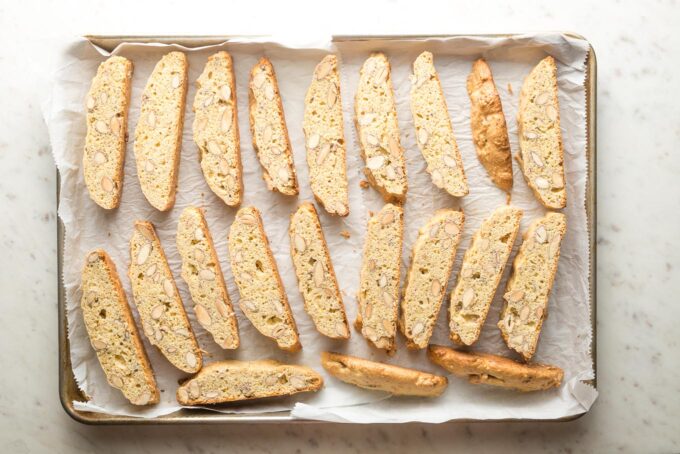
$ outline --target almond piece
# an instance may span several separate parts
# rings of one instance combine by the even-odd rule
[[[317,287],[319,287],[323,284],[325,275],[324,268],[321,262],[317,261],[314,266],[313,272],[313,276],[314,282]]]
[[[137,264],[140,265],[144,264],[148,258],[152,247],[150,243],[145,243],[139,248],[137,256]]]
[[[373,146],[377,146],[379,145],[379,141],[377,137],[375,135],[371,134],[366,134],[365,137],[366,142],[370,145]]]
[[[552,187],[560,189],[564,187],[564,179],[561,173],[557,172],[552,175]]]
[[[220,125],[221,131],[223,132],[227,132],[231,129],[233,121],[233,113],[231,109],[227,108],[222,114]]]
[[[419,322],[415,324],[412,329],[411,332],[412,337],[415,337],[422,333],[424,329],[424,324],[421,322]]]
[[[219,92],[220,97],[225,101],[229,101],[231,98],[231,89],[229,85],[225,84],[220,87],[218,92]]]
[[[165,306],[162,304],[157,304],[151,311],[151,318],[155,320],[157,320],[161,318],[165,311]]]
[[[107,162],[107,157],[101,152],[99,151],[94,154],[93,159],[94,163],[98,165],[99,165],[103,164]]]
[[[222,153],[222,151],[220,146],[217,142],[213,141],[208,141],[207,144],[207,149],[210,153],[215,154],[217,155]]]
[[[379,156],[374,156],[368,159],[366,163],[367,168],[371,170],[377,170],[383,166],[385,161],[385,157],[383,156],[377,155]]]
[[[548,189],[550,186],[550,184],[546,178],[542,177],[537,177],[534,182],[535,182],[536,187],[540,189]]]
[[[444,155],[443,158],[442,158],[445,165],[450,168],[456,168],[457,166],[457,161],[453,157],[448,155]]]
[[[95,122],[95,128],[99,133],[104,134],[105,134],[109,132],[109,128],[107,124],[103,121],[99,120]]]
[[[316,161],[317,165],[319,165],[323,164],[323,163],[330,152],[331,148],[331,146],[329,143],[325,143],[320,149],[317,156]]]
[[[447,234],[454,236],[459,234],[460,230],[458,226],[451,222],[447,222],[444,226],[444,229]]]
[[[187,352],[185,356],[185,361],[189,368],[195,368],[197,364],[197,360],[196,355],[192,352]]]
[[[418,132],[418,141],[421,145],[425,145],[427,142],[429,137],[429,133],[428,132],[425,128],[421,128]]]
[[[434,279],[431,285],[431,292],[432,296],[436,297],[440,296],[442,286],[438,279]]]
[[[295,234],[294,238],[294,242],[296,250],[301,253],[305,251],[307,245],[305,240],[301,235],[297,234]]]
[[[542,168],[544,165],[543,161],[540,156],[536,151],[531,151],[531,156],[533,161],[538,167]]]
[[[316,74],[316,78],[317,80],[321,80],[327,77],[331,71],[332,69],[332,64],[330,61],[326,61],[318,66],[317,69]]]
[[[543,105],[547,103],[550,97],[550,93],[546,91],[545,91],[537,95],[535,99],[535,103],[538,105]]]
[[[172,78],[171,85],[172,83],[172,88],[175,89],[179,88],[181,84],[181,80],[179,75],[174,75]]]
[[[208,269],[203,269],[199,271],[198,276],[201,280],[210,281],[214,280],[215,278],[215,273],[212,271]]]
[[[96,102],[94,98],[88,95],[86,105],[88,110],[90,110],[94,109]]]
[[[467,288],[464,292],[462,296],[462,303],[464,308],[468,307],[473,301],[475,296],[474,290],[471,288]]]
[[[320,138],[319,134],[311,134],[307,141],[307,147],[310,149],[314,149],[318,146],[320,142]]]
[[[545,227],[541,225],[535,231],[535,238],[538,243],[542,244],[546,242],[547,240],[547,233]]]
[[[106,192],[112,192],[114,188],[114,185],[112,181],[109,177],[104,176],[101,180],[101,188]]]
[[[174,287],[172,283],[169,279],[165,279],[162,284],[164,292],[168,297],[172,297],[174,294]]]
[[[208,311],[207,311],[203,305],[197,304],[194,308],[195,313],[198,321],[202,326],[207,327],[211,325],[212,321]]]

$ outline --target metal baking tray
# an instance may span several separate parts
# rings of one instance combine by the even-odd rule
[[[59,393],[61,404],[68,415],[78,422],[95,425],[137,424],[141,425],[156,424],[196,424],[316,422],[292,418],[289,411],[266,413],[253,413],[225,414],[202,409],[182,409],[171,414],[150,419],[103,414],[76,410],[73,405],[74,400],[86,400],[86,396],[77,388],[71,364],[67,327],[65,293],[62,281],[64,226],[59,218],[57,222],[58,266],[57,282],[58,292],[59,381]],[[596,189],[596,102],[597,64],[594,50],[591,45],[586,63],[586,127],[588,174],[585,202],[589,232],[590,262],[589,289],[591,304],[592,345],[591,354],[595,376],[597,376],[596,347],[596,272],[597,230]],[[108,36],[91,35],[85,37],[93,44],[107,51],[111,51],[120,44],[130,42],[176,44],[191,48],[219,44],[229,40],[231,36]],[[398,39],[448,38],[458,35],[343,35],[332,37],[334,42]],[[585,413],[558,419],[556,421],[569,421],[582,417]],[[486,34],[479,37],[513,37],[511,34]],[[59,203],[60,176],[57,170],[57,206]],[[568,32],[565,35],[586,40],[580,35]],[[587,382],[597,388],[596,378]],[[525,419],[509,419],[504,421],[534,421]],[[454,422],[474,422],[479,420],[455,420]]]

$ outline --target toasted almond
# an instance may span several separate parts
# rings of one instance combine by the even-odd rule
[[[108,95],[106,92],[102,92],[99,97],[100,101],[102,104],[106,104],[108,100]]]
[[[152,248],[151,243],[145,243],[139,248],[137,256],[137,264],[140,265],[144,264],[148,258],[150,254]]]
[[[393,324],[390,320],[386,319],[383,319],[381,323],[382,323],[384,330],[389,334],[391,334],[393,330]]]
[[[92,346],[93,346],[95,350],[102,350],[106,348],[107,348],[108,344],[103,341],[96,339],[92,341]]]
[[[564,179],[562,174],[558,172],[554,172],[552,176],[552,186],[559,189],[564,187]]]
[[[469,306],[473,301],[475,297],[475,295],[474,291],[472,288],[468,287],[464,292],[462,296],[462,303],[464,308]]]
[[[179,75],[174,75],[171,82],[173,90],[174,89],[176,89],[180,87],[182,81]]]
[[[388,145],[390,153],[392,156],[399,157],[402,153],[401,147],[397,138],[391,135],[388,138]]]
[[[365,308],[364,309],[364,313],[365,317],[367,320],[371,318],[372,312],[373,309],[371,304],[366,304]]]
[[[385,291],[382,295],[383,299],[384,302],[389,305],[392,305],[394,301],[394,299],[389,293]]]
[[[189,400],[189,396],[187,391],[183,388],[179,388],[177,392],[177,396],[179,401],[181,402],[185,402]]]
[[[525,139],[532,140],[536,139],[538,138],[538,134],[535,134],[537,133],[530,131],[526,131],[528,132],[524,132],[524,135]]]
[[[256,225],[257,223],[255,216],[247,213],[240,215],[239,218],[240,222],[247,225]]]
[[[135,399],[133,403],[136,405],[147,405],[151,398],[151,396],[150,392],[146,391],[139,396]]]
[[[554,106],[550,105],[546,107],[545,112],[547,117],[551,122],[555,122],[557,120],[558,116],[558,111]]]
[[[392,165],[385,167],[386,177],[391,180],[395,180],[397,177],[397,175],[394,166],[390,166]]]
[[[271,84],[267,84],[264,89],[264,94],[267,100],[273,100],[275,96],[275,91],[272,85]]]
[[[379,279],[378,283],[379,287],[383,288],[387,286],[387,277],[383,274],[382,274]]]
[[[151,264],[146,270],[144,274],[147,276],[152,276],[156,273],[157,269],[157,265],[155,264]]]
[[[440,188],[442,188],[444,184],[443,177],[440,171],[438,170],[433,170],[431,174],[431,178],[434,185]]]
[[[450,168],[456,168],[457,166],[457,161],[452,156],[448,155],[444,155],[442,159],[445,165]]]
[[[154,337],[156,341],[156,342],[160,342],[163,338],[163,332],[159,329],[157,329],[154,333]]]
[[[546,242],[547,240],[547,233],[545,228],[542,224],[535,231],[535,238],[538,243],[542,244]]]
[[[379,144],[380,143],[378,138],[375,135],[368,133],[365,135],[365,139],[368,144],[372,146],[378,146]]]
[[[535,99],[535,103],[538,105],[543,105],[547,103],[550,97],[550,93],[546,91],[544,91],[537,95]]]
[[[267,143],[271,141],[273,133],[273,129],[271,125],[267,124],[264,128],[262,134],[262,136],[263,142]]]
[[[223,157],[219,159],[218,163],[220,170],[221,173],[225,175],[230,176],[229,173],[230,169],[228,161],[224,158]]]
[[[411,330],[411,335],[414,337],[418,336],[420,334],[424,331],[424,324],[421,322],[417,322],[413,327]]]
[[[307,142],[307,147],[310,149],[314,149],[318,146],[320,142],[320,138],[319,134],[311,134],[308,139]]]
[[[193,258],[198,262],[202,263],[205,259],[205,255],[203,251],[197,247],[197,248],[194,249],[193,254]]]
[[[227,107],[222,114],[220,122],[220,127],[222,132],[227,132],[231,129],[233,121],[233,111]]]
[[[217,142],[213,141],[208,141],[207,144],[207,149],[210,153],[215,154],[217,155],[222,153],[222,151],[221,147]]]
[[[169,279],[164,279],[162,284],[163,288],[164,291],[167,296],[170,297],[174,296],[174,287],[172,283]]]
[[[322,165],[325,160],[329,153],[330,153],[331,147],[330,143],[324,143],[321,147],[317,155],[316,160],[317,165]]]
[[[430,229],[429,234],[430,238],[436,238],[439,232],[440,226],[439,224],[434,224]]]
[[[154,306],[152,310],[151,311],[151,318],[155,320],[157,320],[161,318],[165,311],[165,307],[163,304],[159,304],[155,306]]]
[[[324,267],[320,261],[316,261],[314,266],[313,273],[313,279],[316,286],[319,287],[323,284],[325,275]]]
[[[272,336],[276,338],[280,338],[286,334],[286,327],[283,325],[277,325],[272,331]]]
[[[221,98],[225,101],[229,101],[231,98],[231,87],[227,84],[223,84],[219,89],[219,94]]]
[[[520,314],[520,320],[525,321],[528,319],[530,310],[528,306],[525,306],[521,309]]]
[[[200,387],[199,383],[195,380],[193,380],[189,383],[188,388],[188,390],[191,397],[191,398],[195,399],[199,397],[200,395]]]
[[[338,95],[337,94],[337,90],[335,87],[335,85],[331,85],[328,90],[327,92],[326,101],[327,105],[329,108],[334,106],[337,100]]]
[[[189,368],[194,369],[197,365],[197,359],[196,355],[192,352],[187,352],[185,356],[185,361]]]
[[[88,110],[90,110],[94,109],[96,103],[95,99],[91,96],[88,96],[87,99],[86,105]]]
[[[520,301],[524,298],[525,293],[521,290],[513,290],[504,295],[504,297],[508,302],[512,303],[516,303]]]
[[[344,322],[337,322],[335,325],[335,332],[338,337],[346,337],[347,335],[347,328]]]
[[[106,192],[112,192],[114,187],[112,180],[108,177],[104,176],[101,180],[101,188]]]
[[[195,313],[198,321],[202,326],[207,327],[211,325],[212,321],[209,313],[203,305],[197,304],[194,308]]]
[[[203,269],[199,271],[198,276],[201,280],[210,281],[214,280],[215,278],[215,273],[212,271],[208,269]]]
[[[282,182],[288,182],[290,178],[290,173],[287,167],[281,167],[278,171],[277,175]]]
[[[389,72],[385,66],[381,66],[376,69],[375,74],[373,78],[373,82],[375,85],[379,85],[385,83],[389,74]]]
[[[243,307],[244,307],[250,312],[254,312],[252,313],[258,312],[259,308],[258,307],[253,301],[247,300],[241,300],[239,304]]]
[[[385,157],[380,155],[376,156],[374,156],[368,159],[366,163],[367,168],[371,170],[376,170],[380,168],[384,165],[385,161]]]
[[[432,281],[431,288],[430,290],[433,297],[440,297],[442,287],[440,281],[436,279]]]
[[[305,251],[307,246],[305,239],[300,235],[295,233],[294,237],[294,241],[295,249],[299,252],[301,253]]]
[[[228,307],[225,303],[221,298],[220,298],[215,301],[215,306],[217,310],[217,311],[222,317],[226,319],[231,317],[232,316],[232,312],[230,311]]]
[[[331,71],[333,67],[332,62],[330,61],[324,61],[317,66],[316,71],[316,78],[317,80],[321,80],[327,77]]]
[[[473,273],[473,271],[471,267],[470,266],[466,266],[462,268],[461,274],[463,278],[468,278],[472,277]]]
[[[247,272],[242,272],[240,275],[241,280],[244,282],[248,282],[252,280],[253,278],[251,274]]]
[[[460,230],[458,226],[452,222],[448,222],[444,224],[444,229],[447,234],[454,236],[459,234]]]
[[[418,141],[421,145],[425,145],[428,141],[429,135],[428,131],[424,128],[420,128],[417,133]]]
[[[306,383],[304,379],[300,377],[296,376],[293,376],[289,378],[290,385],[291,384],[295,389],[299,390],[302,389],[306,387]]]
[[[202,132],[206,127],[208,123],[208,118],[205,116],[200,116],[200,118],[198,113],[197,113],[195,125],[197,133],[198,132]]]
[[[272,386],[277,383],[278,379],[277,375],[270,375],[266,377],[264,381],[265,385],[270,386]]]
[[[191,334],[186,328],[180,327],[179,328],[175,328],[173,331],[177,334],[182,336],[186,338],[188,338],[192,335]]]
[[[87,260],[90,263],[94,263],[99,260],[99,253],[97,252],[93,252],[89,254]]]
[[[113,386],[120,389],[121,388],[122,388],[124,384],[123,380],[120,376],[116,375],[112,375],[110,381],[112,385]]]
[[[363,328],[363,332],[364,336],[374,342],[378,340],[377,334],[374,329],[369,326],[364,326]]]
[[[115,115],[111,117],[109,122],[110,128],[114,135],[119,136],[121,132],[121,126],[120,119],[116,116]]]
[[[550,258],[556,255],[559,250],[562,237],[562,235],[558,233],[556,233],[550,241],[548,250]]]
[[[537,188],[542,189],[547,189],[551,186],[549,182],[546,178],[542,177],[537,177],[534,182]]]
[[[382,216],[380,220],[381,224],[383,225],[387,225],[394,221],[395,217],[395,215],[393,211],[386,211]]]
[[[544,166],[544,163],[542,159],[539,154],[535,151],[530,151],[532,159],[536,166],[537,166],[541,168]]]
[[[99,120],[95,122],[95,128],[99,133],[104,134],[105,134],[109,132],[109,128],[107,124],[103,121]]]
[[[107,158],[105,154],[99,151],[98,151],[93,155],[93,160],[95,164],[99,165],[103,164],[107,162]]]

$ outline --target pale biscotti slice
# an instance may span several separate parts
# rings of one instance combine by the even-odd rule
[[[194,310],[197,320],[202,327],[211,334],[216,343],[225,349],[236,349],[240,344],[237,321],[227,290],[220,264],[206,220],[202,209],[190,206],[184,209],[178,220],[177,235],[177,248],[182,260],[182,277],[187,284],[194,304]]]
[[[465,254],[456,285],[450,296],[449,321],[450,337],[456,343],[469,346],[477,341],[502,276],[520,226],[520,221],[523,213],[521,209],[509,206],[499,207],[485,220],[473,237],[470,245]]]
[[[403,297],[401,305],[400,328],[407,340],[407,347],[415,349],[421,349],[426,347],[432,334],[445,293],[447,284],[451,273],[465,218],[463,212],[449,209],[437,211],[419,231],[411,253],[410,264],[403,291]]]
[[[126,398],[135,406],[159,403],[160,394],[156,384],[153,372],[139,335],[115,266],[105,251],[97,249],[88,254],[82,274],[82,293],[81,306],[88,336],[110,385],[120,390]]]
[[[133,68],[132,62],[124,57],[112,56],[100,64],[92,83],[86,99],[87,117],[87,129],[83,159],[83,170],[85,182],[92,200],[104,209],[113,209],[119,205],[123,184],[123,173],[127,136],[127,124]]]
[[[273,360],[241,361],[235,360],[227,360],[209,364],[196,375],[181,385],[176,392],[177,401],[183,405],[195,405],[214,404],[270,397],[289,396],[297,393],[318,391],[323,385],[323,378],[314,370],[305,366],[284,364]]]
[[[505,302],[500,315],[498,326],[508,347],[518,352],[527,362],[534,355],[544,319],[546,318],[550,292],[556,275],[560,252],[561,241],[566,231],[566,216],[560,213],[551,213],[533,222],[524,236],[523,242],[513,264],[513,270],[506,287],[504,297]]]
[[[357,299],[359,310],[355,323],[356,328],[360,330],[363,336],[378,348],[384,349],[391,354],[397,349],[395,342],[398,312],[401,257],[404,225],[403,218],[403,209],[399,206],[387,203],[379,213],[370,218],[368,222],[360,274],[360,285]]]
[[[479,160],[485,168],[492,182],[497,186],[508,193],[512,191],[513,179],[511,151],[506,122],[500,98],[490,68],[484,59],[479,59],[473,63],[472,70],[467,79],[467,89],[471,103],[471,128],[477,154]]]
[[[563,370],[554,366],[538,364],[523,364],[504,357],[485,353],[469,352],[464,352],[437,345],[430,345],[428,349],[428,356],[431,361],[457,376],[468,379],[471,384],[483,384],[512,389],[523,392],[538,391],[559,387],[563,378]]]
[[[263,177],[269,189],[287,195],[298,195],[298,185],[293,158],[293,152],[289,137],[280,93],[276,76],[271,62],[264,57],[251,69],[249,85],[249,104],[250,126],[253,145],[263,169]]]
[[[137,221],[130,242],[130,263],[128,271],[134,299],[143,329],[147,337],[174,366],[187,373],[195,373],[202,368],[202,354],[196,340],[159,239],[156,234],[152,223],[144,221]]]
[[[436,375],[412,369],[376,362],[361,358],[330,352],[322,352],[321,357],[322,366],[332,375],[344,382],[366,389],[383,391],[396,395],[430,397],[439,396],[446,389],[448,381],[446,377]]]
[[[346,156],[338,61],[336,55],[328,55],[316,66],[313,77],[305,98],[305,105],[303,127],[306,139],[307,159],[310,175],[310,185],[315,198],[325,209],[330,214],[345,216],[349,215],[348,183],[346,169]]]
[[[158,62],[148,80],[142,95],[140,116],[135,132],[134,150],[138,175],[142,191],[150,204],[160,211],[167,211],[174,206],[179,167],[182,134],[187,88],[188,61],[185,54],[181,52],[169,52]]]
[[[408,186],[404,153],[401,144],[389,62],[383,53],[374,53],[365,61],[360,71],[360,77],[355,98],[355,118],[362,155],[366,164],[364,171],[370,184],[381,193],[386,202],[405,200]]]
[[[338,339],[347,339],[350,335],[344,306],[326,242],[316,210],[313,204],[305,202],[292,214],[289,228],[291,255],[299,285],[299,289],[303,297],[305,309],[312,319],[318,331],[328,337]]]
[[[272,254],[259,211],[253,207],[243,207],[237,213],[228,235],[228,244],[232,271],[240,294],[239,307],[257,330],[265,336],[274,339],[280,349],[293,352],[301,349],[297,327],[287,299],[275,260]]]
[[[243,186],[237,106],[236,89],[232,58],[229,53],[222,51],[210,56],[196,83],[197,89],[193,105],[195,116],[193,127],[193,138],[199,149],[199,158],[205,179],[212,191],[229,206],[234,207],[241,203]]]
[[[557,78],[557,69],[554,58],[550,56],[543,59],[531,72],[524,82],[520,95],[518,114],[518,128],[520,151],[517,158],[529,187],[533,190],[538,200],[547,208],[560,209],[566,206],[566,195],[563,157],[564,153],[560,123]]]
[[[416,132],[416,140],[427,165],[426,171],[430,173],[433,184],[439,188],[443,189],[453,196],[460,197],[467,195],[469,191],[461,157],[454,134],[445,99],[438,74],[435,68],[432,54],[426,51],[420,54],[414,62],[410,93],[411,108]]]

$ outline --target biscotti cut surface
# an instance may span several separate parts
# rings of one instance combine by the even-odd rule
[[[100,64],[92,83],[86,99],[87,117],[87,129],[83,159],[83,169],[85,182],[92,200],[104,209],[113,209],[119,205],[123,182],[123,173],[127,135],[127,124],[133,68],[133,63],[124,57],[114,56]]]
[[[81,307],[88,336],[110,385],[120,390],[126,398],[134,405],[158,404],[160,396],[151,366],[138,333],[114,264],[104,250],[96,250],[88,253],[82,275],[82,292]]]
[[[260,333],[276,341],[279,348],[288,351],[297,351],[301,349],[297,329],[278,270],[265,233],[259,211],[253,207],[244,207],[239,210],[229,231],[228,242],[232,272],[240,294],[239,307]]]
[[[263,57],[252,69],[250,74],[249,91],[250,126],[253,145],[263,169],[263,177],[269,189],[287,195],[298,195],[298,185],[294,163],[292,149],[285,120],[282,102],[274,69],[270,61]]]
[[[344,216],[349,215],[348,184],[346,170],[346,157],[338,61],[336,55],[328,55],[316,66],[312,80],[306,95],[303,125],[306,139],[307,159],[310,175],[310,184],[314,196],[329,214]]]
[[[560,213],[549,213],[545,216],[533,222],[524,236],[523,242],[513,264],[513,270],[506,287],[504,297],[505,302],[500,315],[498,326],[508,347],[518,352],[527,362],[534,355],[537,345],[542,325],[547,313],[549,297],[556,273],[560,254],[560,245],[566,230],[566,216]]]
[[[461,157],[454,134],[445,99],[437,72],[434,66],[433,57],[430,52],[424,52],[414,61],[411,89],[410,94],[411,106],[416,132],[416,140],[427,165],[426,171],[430,173],[433,184],[454,196],[459,197],[467,195],[469,191]]]
[[[174,206],[179,167],[181,143],[187,87],[187,77],[188,65],[186,55],[180,52],[169,52],[158,62],[148,80],[142,95],[141,111],[135,134],[134,150],[138,175],[142,191],[150,204],[160,211],[165,211]]]
[[[454,342],[465,345],[471,345],[477,341],[486,318],[495,293],[502,276],[520,226],[520,221],[523,213],[521,209],[509,206],[504,206],[495,210],[482,224],[479,230],[474,234],[471,244],[465,254],[457,283],[450,297],[449,321],[450,337]]]
[[[432,344],[428,349],[428,356],[431,361],[439,365],[454,375],[468,379],[471,384],[484,384],[526,392],[544,390],[560,386],[563,378],[563,370],[554,366],[538,364],[523,364],[504,357],[484,353],[464,352]]]
[[[328,337],[339,339],[347,339],[350,335],[342,299],[326,242],[316,210],[311,203],[306,202],[301,205],[296,212],[292,214],[289,229],[292,259],[298,281],[299,289],[303,297],[305,309],[312,319],[318,331]]]
[[[241,203],[243,185],[237,108],[236,89],[232,58],[227,52],[222,51],[210,56],[203,71],[196,82],[197,90],[193,105],[195,116],[193,127],[193,138],[199,149],[199,158],[205,179],[212,191],[229,206],[237,206]]]
[[[368,360],[356,357],[330,352],[322,352],[321,359],[322,366],[332,375],[345,382],[362,388],[383,391],[396,395],[431,397],[438,396],[444,391],[447,386],[448,382],[446,377],[436,375],[420,371]]]
[[[550,56],[542,60],[531,72],[525,80],[521,90],[518,114],[518,128],[520,151],[518,159],[526,180],[540,202],[547,208],[560,209],[566,207],[565,175],[563,161],[563,145],[560,124],[557,77],[557,70],[554,58]]]
[[[420,229],[412,250],[410,264],[403,293],[400,327],[407,340],[407,347],[421,349],[426,347],[432,334],[444,296],[455,258],[456,251],[460,240],[464,222],[464,214],[460,211],[447,209],[437,211],[427,223]]]
[[[366,166],[364,171],[370,184],[381,193],[385,201],[405,201],[408,185],[404,153],[400,141],[400,135],[391,78],[391,70],[389,62],[383,53],[377,53],[371,55],[364,63],[360,71],[360,77],[355,100],[355,117],[361,150]]]
[[[179,218],[177,230],[177,247],[182,260],[182,277],[188,285],[194,305],[194,311],[197,320],[202,327],[211,334],[216,343],[225,349],[235,349],[239,347],[239,337],[237,321],[225,284],[219,260],[215,250],[212,238],[202,209],[194,207],[186,207]]]
[[[186,314],[184,307],[160,242],[151,223],[137,220],[130,242],[130,263],[128,274],[131,283],[134,299],[143,329],[147,337],[174,366],[187,373],[195,373],[202,368],[202,355]]]
[[[484,59],[480,59],[474,62],[471,72],[467,80],[467,89],[471,103],[471,128],[477,155],[492,181],[495,185],[507,192],[512,191],[513,181],[511,152],[506,121],[501,102],[490,68]]]
[[[183,405],[213,404],[269,397],[287,396],[303,392],[318,391],[323,385],[323,379],[319,374],[309,367],[283,364],[273,360],[244,361],[228,360],[209,364],[205,367],[195,376],[181,385],[176,392],[177,401]]]

